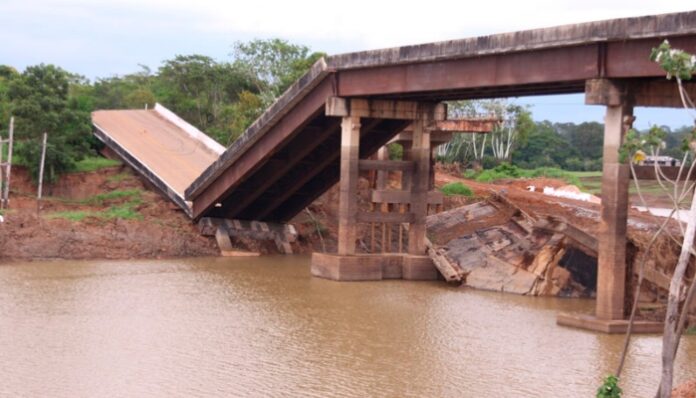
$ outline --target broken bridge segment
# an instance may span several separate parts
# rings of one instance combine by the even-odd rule
[[[198,222],[200,233],[205,236],[215,236],[222,254],[225,255],[230,252],[240,253],[233,248],[229,237],[235,237],[248,238],[256,240],[270,240],[274,241],[280,252],[286,254],[293,254],[291,243],[296,242],[298,234],[293,225],[253,221],[235,220],[205,217]]]
[[[192,216],[192,204],[184,199],[184,190],[224,152],[225,148],[214,140],[161,105],[157,103],[153,109],[133,110],[100,110],[92,113],[92,122],[95,128],[94,135],[129,165],[165,194],[171,200],[184,210],[188,216]]]

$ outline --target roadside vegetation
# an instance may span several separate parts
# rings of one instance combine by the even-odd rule
[[[75,166],[72,172],[91,172],[110,167],[114,167],[122,165],[122,162],[115,160],[102,157],[97,157],[91,156],[83,159],[79,161],[75,162]]]
[[[462,175],[466,178],[485,183],[494,182],[500,180],[526,178],[539,178],[539,177],[560,179],[565,181],[569,184],[578,186],[582,186],[582,182],[576,173],[567,171],[557,168],[543,167],[532,169],[524,169],[508,163],[501,163],[493,168],[477,172],[473,170],[468,170]]]
[[[99,194],[83,200],[77,201],[64,201],[77,206],[101,207],[102,209],[87,210],[83,209],[62,211],[47,213],[46,217],[55,219],[60,218],[72,221],[81,221],[87,218],[92,218],[100,220],[125,219],[143,220],[143,216],[139,213],[138,207],[143,204],[143,191],[136,189],[129,189],[127,190],[116,190],[103,194]]]
[[[150,108],[159,102],[224,145],[230,144],[257,118],[259,114],[324,54],[310,51],[309,47],[290,43],[280,39],[268,39],[234,43],[230,60],[218,60],[199,54],[182,55],[166,60],[155,70],[145,67],[131,74],[97,79],[92,81],[54,65],[37,64],[20,71],[8,65],[0,65],[0,134],[6,137],[11,115],[15,117],[15,146],[13,163],[27,167],[35,178],[38,173],[42,134],[48,133],[45,174],[45,182],[54,182],[59,175],[75,171],[92,171],[115,165],[112,160],[98,159],[98,151],[102,144],[91,135],[90,112],[99,109],[135,109]]]
[[[440,189],[443,194],[447,196],[464,196],[469,197],[473,196],[473,192],[471,188],[460,182],[453,182],[445,185]]]

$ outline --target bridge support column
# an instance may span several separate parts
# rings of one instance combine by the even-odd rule
[[[599,229],[598,268],[596,313],[597,319],[608,320],[620,320],[625,318],[626,278],[627,272],[626,255],[628,204],[629,164],[619,162],[619,150],[623,142],[627,130],[631,128],[633,120],[633,107],[624,103],[616,106],[608,105],[606,111],[603,154],[602,195],[601,217]]]
[[[430,183],[430,131],[426,128],[427,118],[427,114],[421,112],[418,118],[413,123],[413,137],[411,153],[412,158],[415,163],[412,181],[410,186],[411,198],[410,212],[414,214],[414,219],[409,228],[408,250],[409,254],[416,255],[426,255],[426,222],[428,206],[428,194]]]
[[[357,221],[357,197],[359,170],[359,153],[360,131],[361,124],[359,117],[351,116],[345,116],[342,121],[342,131],[340,163],[339,203],[338,242],[338,255],[350,255],[355,254],[355,248]]]
[[[631,128],[633,121],[633,105],[638,97],[631,83],[602,79],[586,82],[586,104],[606,106],[601,197],[602,201],[600,223],[598,233],[598,265],[596,307],[595,315],[559,313],[557,320],[558,324],[608,333],[625,333],[629,324],[626,318],[627,310],[626,280],[630,275],[626,259],[628,209],[629,203],[628,194],[630,167],[627,163],[621,163],[619,159],[619,151],[627,131]],[[633,333],[658,333],[662,331],[661,322],[635,321],[633,327]]]

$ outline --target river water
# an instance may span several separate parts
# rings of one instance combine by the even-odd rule
[[[613,369],[617,362],[623,337],[591,333],[555,326],[557,311],[592,311],[593,301],[523,297],[451,287],[441,282],[406,282],[402,281],[338,283],[310,277],[308,257],[219,258],[146,261],[69,261],[12,263],[0,266],[0,396],[17,397],[209,397],[213,396],[388,397],[593,397],[603,375]],[[658,381],[660,341],[656,336],[642,336],[635,339],[622,382],[628,397],[651,397]],[[677,367],[677,381],[696,377],[696,337],[688,336],[683,343]]]

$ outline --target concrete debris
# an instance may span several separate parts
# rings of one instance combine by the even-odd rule
[[[487,200],[429,216],[427,221],[428,233],[438,240],[429,244],[431,257],[447,281],[456,281],[473,288],[537,296],[594,297],[596,291],[598,242],[596,236],[558,216],[530,214],[526,212],[502,194],[494,194]],[[652,260],[645,265],[644,278],[656,288],[664,290],[669,288],[670,279]]]
[[[543,192],[544,195],[559,197],[570,199],[578,200],[587,202],[599,204],[601,203],[601,199],[598,197],[589,193],[581,192],[577,186],[573,185],[566,185],[558,188],[548,187],[544,187]]]
[[[536,217],[525,212],[502,195],[497,195],[486,201],[472,204],[428,217],[428,229],[434,236],[447,237],[432,248],[457,272],[450,272],[449,280],[455,280],[450,274],[461,276],[460,280],[464,285],[479,289],[514,293],[523,295],[589,297],[594,295],[596,282],[585,274],[596,274],[596,242],[589,234],[560,220],[547,217]],[[570,264],[579,259],[583,264]],[[571,255],[580,251],[584,256]]]

